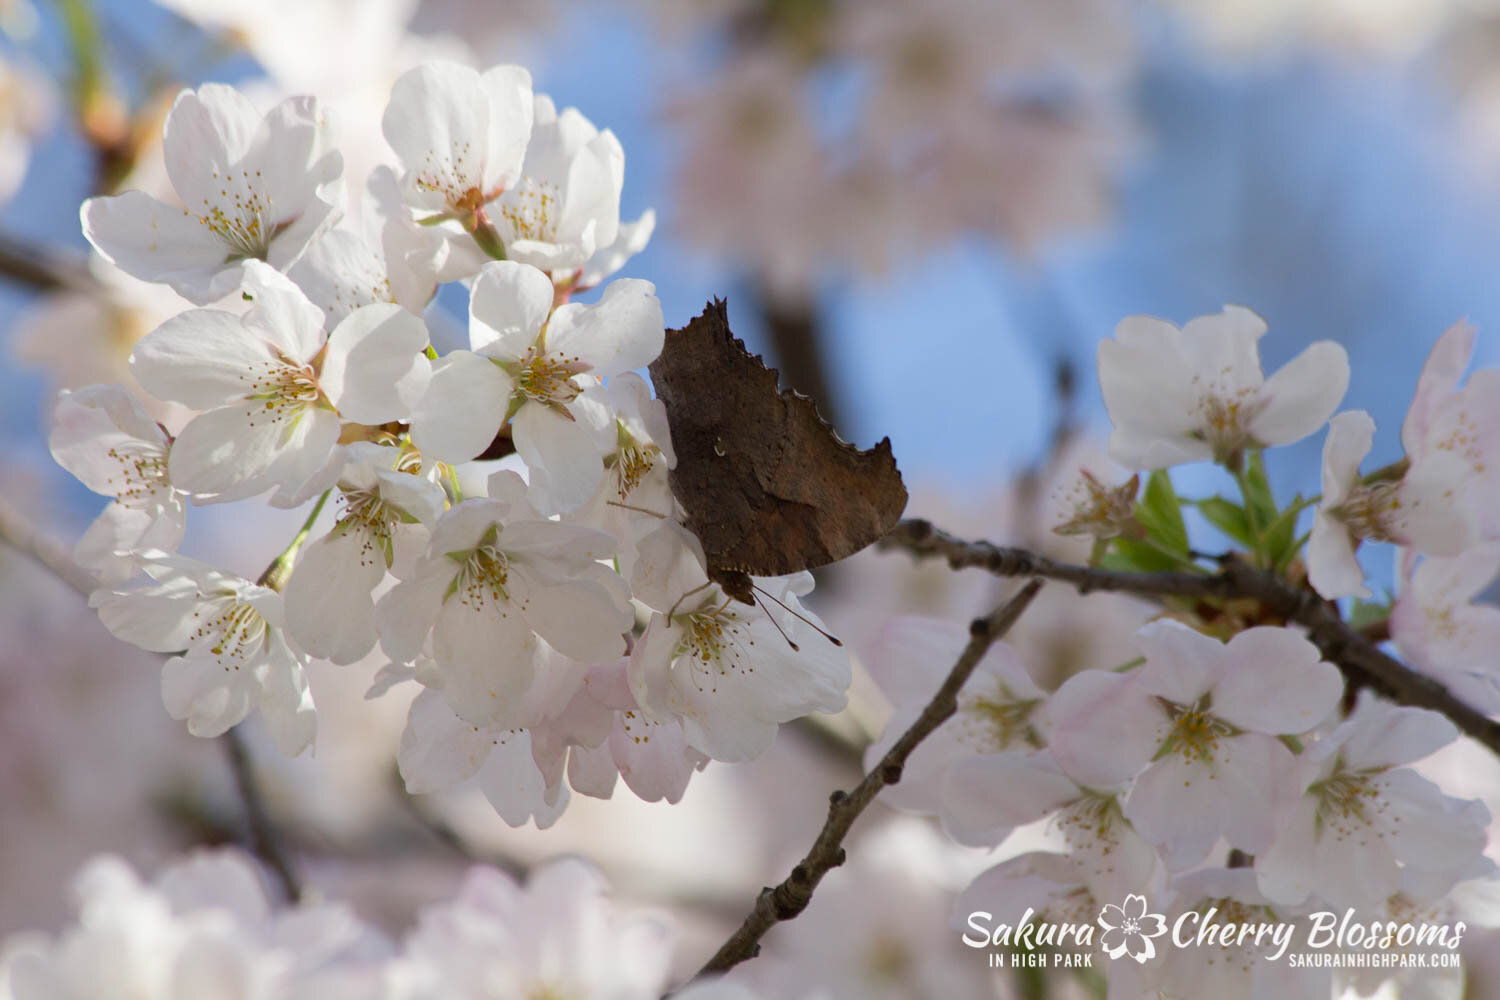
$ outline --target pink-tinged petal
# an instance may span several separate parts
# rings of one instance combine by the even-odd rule
[[[249,676],[227,681],[223,665],[211,659],[176,656],[164,662],[161,683],[164,705],[172,719],[185,720],[191,735],[207,738],[217,737],[244,719],[255,706],[255,679]]]
[[[1220,803],[1218,809],[1222,834],[1232,845],[1253,855],[1269,847],[1277,830],[1290,814],[1300,793],[1296,760],[1284,744],[1273,737],[1255,733],[1245,733],[1228,741],[1212,772],[1213,791]]]
[[[1264,626],[1249,629],[1233,637],[1227,646],[1228,662],[1213,691],[1212,714],[1239,728],[1273,735],[1302,733],[1312,729],[1336,708],[1343,691],[1343,677],[1336,666],[1323,660],[1317,647],[1288,628]]]
[[[547,347],[549,354],[580,358],[591,374],[602,377],[644,367],[659,356],[664,342],[664,322],[660,302],[651,283],[637,279],[619,279],[606,287],[599,302],[592,306],[568,304],[556,309],[548,326]]]
[[[400,582],[377,601],[376,621],[382,649],[397,663],[411,663],[420,654],[443,601],[444,596],[454,577],[455,569],[443,555],[422,565],[417,578]]]
[[[1442,334],[1430,352],[1419,377],[1413,400],[1402,426],[1402,445],[1408,456],[1415,458],[1423,455],[1434,408],[1446,397],[1455,391],[1472,355],[1476,328],[1466,320],[1460,320]]]
[[[1476,492],[1472,487],[1470,469],[1462,460],[1451,454],[1437,452],[1413,464],[1400,483],[1393,509],[1386,512],[1384,523],[1391,535],[1425,555],[1447,557],[1458,556],[1476,542],[1479,534],[1475,508]]]
[[[255,302],[243,318],[244,327],[257,335],[290,362],[307,363],[322,349],[327,339],[324,327],[324,314],[320,308],[309,301],[301,289],[287,277],[268,264],[254,260],[245,262],[245,291]]]
[[[1322,503],[1324,507],[1336,507],[1346,500],[1359,475],[1359,465],[1372,446],[1375,427],[1373,419],[1364,411],[1348,411],[1332,418],[1325,441],[1322,463]]]
[[[1129,317],[1118,324],[1114,339],[1101,342],[1098,352],[1098,369],[1101,388],[1114,430],[1110,441],[1111,455],[1130,468],[1143,468],[1143,460],[1169,457],[1170,452],[1204,449],[1209,456],[1212,448],[1191,438],[1197,426],[1198,399],[1194,388],[1193,373],[1185,363],[1181,332],[1167,322],[1149,317]]]
[[[552,282],[544,273],[529,265],[511,261],[494,261],[485,265],[476,277],[471,291],[469,336],[471,347],[489,357],[508,362],[519,361],[533,345],[552,308],[554,292]]]
[[[1314,433],[1329,420],[1346,393],[1350,375],[1347,354],[1343,347],[1330,341],[1320,341],[1312,344],[1268,379],[1260,393],[1265,407],[1250,420],[1250,435],[1264,446],[1288,445]]]
[[[509,704],[523,696],[533,681],[538,640],[519,611],[520,597],[515,601],[466,600],[464,592],[456,592],[444,600],[432,628],[433,654],[442,672],[444,697],[457,714],[480,725],[508,710]]]
[[[273,633],[269,638],[270,649],[267,664],[262,668],[263,678],[259,702],[262,719],[273,742],[281,752],[290,757],[296,756],[313,745],[316,732],[316,715],[302,660],[279,634]]]
[[[1491,583],[1500,573],[1500,545],[1489,544],[1474,547],[1453,558],[1424,558],[1414,574],[1402,573],[1412,581],[1408,592],[1423,604],[1435,607],[1452,607],[1468,603]]]
[[[224,297],[240,285],[243,270],[229,264],[229,249],[197,218],[142,191],[127,191],[120,195],[87,199],[80,210],[84,235],[105,258],[129,274],[144,281],[164,283],[196,305],[204,305]]]
[[[249,150],[263,117],[253,103],[234,87],[208,82],[195,91],[185,90],[179,94],[166,118],[163,129],[163,154],[168,174],[178,195],[189,209],[197,211],[200,204],[217,204],[223,180]]]
[[[1179,705],[1192,705],[1213,688],[1219,679],[1227,673],[1230,654],[1222,642],[1174,620],[1162,619],[1147,624],[1136,632],[1136,643],[1147,661],[1138,673],[1139,683],[1144,691]]]
[[[675,627],[664,614],[654,614],[632,649],[627,669],[627,673],[632,693],[637,703],[650,715],[666,717],[669,713],[669,691],[676,648],[681,639],[682,628]]]
[[[1352,770],[1376,769],[1412,763],[1431,755],[1458,738],[1458,732],[1454,724],[1437,712],[1422,709],[1389,705],[1371,699],[1361,703],[1359,711],[1341,727],[1341,736],[1347,735],[1340,752],[1347,767]]]
[[[211,409],[246,395],[252,380],[260,375],[276,360],[272,348],[245,327],[238,316],[217,310],[197,309],[174,316],[136,343],[130,359],[131,372],[149,394],[199,410]]]
[[[412,413],[412,438],[425,457],[454,464],[468,461],[484,451],[493,440],[504,419],[513,388],[512,379],[488,358],[466,351],[454,351],[433,363],[429,386]]]
[[[1256,859],[1254,869],[1259,890],[1273,903],[1288,906],[1300,905],[1316,889],[1318,864],[1317,851],[1319,822],[1316,796],[1306,795],[1300,798],[1287,825],[1280,830],[1274,843]]]
[[[1051,697],[1044,708],[1051,730],[1051,752],[1064,771],[1078,783],[1093,787],[1109,787],[1128,780],[1153,757],[1163,737],[1164,716],[1154,697],[1149,694],[1134,676],[1102,671],[1083,671],[1070,677]]]
[[[1048,755],[1009,752],[974,757],[956,762],[941,778],[942,817],[945,830],[958,842],[970,846],[994,846],[1004,840],[1014,828],[1042,818],[1080,797],[1080,789]]]
[[[351,664],[372,650],[377,638],[372,590],[385,577],[384,551],[369,531],[356,528],[334,532],[303,548],[285,591],[286,627],[299,646],[311,655],[340,664]]]
[[[424,794],[453,788],[477,774],[492,749],[491,733],[459,718],[447,704],[439,691],[428,689],[421,692],[412,702],[398,750],[397,763],[407,791],[413,794]]]
[[[1316,514],[1309,541],[1307,559],[1309,582],[1321,597],[1331,600],[1352,596],[1368,599],[1373,594],[1364,583],[1364,572],[1356,556],[1356,542],[1343,523],[1320,508]]]
[[[522,406],[512,419],[512,435],[516,449],[528,466],[547,470],[547,498],[559,513],[569,513],[589,502],[604,477],[603,452],[598,433],[583,420],[569,419],[541,404],[531,402]]]
[[[430,381],[432,366],[422,353],[428,342],[428,331],[422,320],[394,304],[375,304],[359,308],[348,315],[329,336],[329,345],[319,381],[343,419],[361,424],[374,425],[407,418],[421,400]]]
[[[1387,808],[1379,817],[1381,834],[1397,859],[1404,864],[1428,871],[1443,871],[1457,868],[1463,860],[1480,856],[1485,848],[1490,815],[1481,802],[1457,800],[1444,795],[1439,787],[1409,768],[1396,768],[1373,779]]]
[[[1335,829],[1325,816],[1313,854],[1313,893],[1336,908],[1381,905],[1401,888],[1401,873],[1395,857],[1384,839],[1359,823],[1352,828]]]
[[[707,759],[689,748],[679,725],[653,721],[636,712],[628,715],[620,712],[617,725],[609,739],[607,748],[623,779],[632,792],[646,802],[664,801],[674,804],[681,800],[693,772]]]
[[[576,746],[569,749],[567,756],[567,781],[572,790],[580,794],[602,799],[611,798],[620,775],[607,744],[596,747]],[[659,794],[656,799],[646,799],[647,802],[661,799]]]
[[[1214,787],[1218,774],[1211,775],[1208,767],[1175,754],[1154,763],[1136,778],[1124,807],[1125,815],[1146,840],[1158,846],[1168,870],[1181,871],[1201,862],[1222,834],[1224,801],[1221,789]]]
[[[525,729],[508,733],[497,741],[478,777],[479,784],[486,798],[508,825],[519,828],[531,819],[539,830],[551,827],[566,809],[570,799],[569,789],[562,782],[550,787],[533,759],[530,735]]]

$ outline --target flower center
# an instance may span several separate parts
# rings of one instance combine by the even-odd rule
[[[1309,791],[1318,796],[1317,813],[1317,824],[1320,831],[1327,831],[1340,840],[1362,835],[1363,829],[1371,825],[1371,810],[1378,811],[1381,806],[1381,792],[1372,775],[1343,771],[1338,771],[1327,779],[1311,786]]]
[[[197,219],[230,249],[229,260],[265,259],[271,241],[295,220],[289,220],[278,225],[274,220],[270,204],[256,186],[261,183],[261,173],[244,171],[221,176],[215,168],[214,177],[221,184],[218,204],[206,197]]]
[[[206,645],[216,661],[227,669],[238,669],[256,658],[264,649],[269,630],[266,621],[252,605],[240,601],[237,595],[226,594],[207,600],[192,616],[199,621],[189,638],[190,649],[198,650]]]
[[[1266,401],[1258,398],[1254,390],[1242,389],[1227,395],[1208,393],[1201,397],[1198,406],[1199,425],[1195,436],[1211,445],[1216,461],[1222,462],[1254,443],[1248,431],[1248,424],[1264,408]]]
[[[1341,521],[1355,538],[1382,541],[1398,541],[1391,532],[1391,518],[1401,507],[1399,492],[1400,483],[1389,481],[1356,484],[1343,503],[1329,512]]]
[[[1168,734],[1157,753],[1157,759],[1173,753],[1202,764],[1212,764],[1216,759],[1220,741],[1236,734],[1234,728],[1210,713],[1207,696],[1192,705],[1184,706],[1158,699],[1167,712],[1170,726]]]
[[[402,519],[401,511],[384,500],[377,488],[357,490],[342,490],[340,495],[346,509],[333,528],[333,532],[343,534],[358,532],[361,538],[360,561],[363,566],[372,565],[378,554],[382,564],[388,568],[393,558],[391,538],[393,525]]]
[[[461,564],[446,596],[458,595],[460,602],[477,611],[490,602],[507,603],[511,600],[508,588],[509,562],[508,555],[497,547],[498,527],[492,524],[476,547],[468,552],[449,553],[450,557]]]
[[[530,240],[548,243],[557,243],[556,218],[561,194],[556,184],[527,177],[507,192],[500,202],[498,215],[508,224],[510,232],[506,241],[507,245],[516,240]]]
[[[615,454],[605,459],[605,467],[613,469],[616,480],[618,498],[622,501],[639,485],[642,479],[654,465],[655,456],[661,452],[655,445],[644,445],[626,430],[622,422],[617,421],[617,437],[618,445]]]
[[[753,668],[745,666],[741,659],[739,645],[742,636],[740,630],[741,618],[729,608],[730,601],[726,599],[723,604],[705,603],[696,610],[676,615],[671,621],[684,631],[674,652],[674,660],[685,656],[700,690],[705,690],[705,684],[697,677],[700,669],[708,674],[707,690],[716,690],[717,680],[716,674],[738,669],[747,672]],[[745,639],[746,643],[753,645],[753,640]]]
[[[517,377],[517,393],[524,398],[557,408],[561,408],[578,396],[582,390],[572,378],[588,369],[577,356],[567,357],[552,355],[533,345],[521,360]]]
[[[107,480],[121,505],[132,508],[145,508],[156,502],[162,493],[171,494],[172,490],[168,476],[166,450],[142,442],[134,442],[111,447],[105,454],[119,466],[118,478],[110,475]]]
[[[997,684],[997,690],[992,694],[973,693],[961,697],[960,713],[963,736],[987,752],[1002,750],[1021,744],[1040,746],[1040,740],[1030,722],[1030,716],[1039,703],[1037,699],[1017,699],[1004,684]]]

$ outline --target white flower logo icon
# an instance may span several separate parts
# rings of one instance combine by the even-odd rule
[[[1155,956],[1156,952],[1152,939],[1166,933],[1167,927],[1163,915],[1147,912],[1147,900],[1142,895],[1129,894],[1121,906],[1105,905],[1096,922],[1105,930],[1099,942],[1110,958],[1115,959],[1126,953],[1137,962],[1143,964]]]

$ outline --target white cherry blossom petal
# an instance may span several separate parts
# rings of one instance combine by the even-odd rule
[[[428,387],[411,415],[412,440],[426,457],[454,464],[470,460],[487,449],[503,423],[513,388],[512,379],[487,357],[457,349],[433,363]]]

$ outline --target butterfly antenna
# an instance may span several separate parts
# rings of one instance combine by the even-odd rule
[[[606,501],[606,505],[620,508],[652,516],[662,520],[668,519],[669,515],[663,514],[649,509],[620,502],[612,501]]]
[[[711,582],[707,581],[705,583],[696,587],[680,596],[666,615],[669,625],[676,613],[677,609],[681,604],[685,600],[692,595],[702,591],[711,586]]]
[[[761,608],[785,641],[794,652],[800,651],[798,644],[792,641],[780,624],[762,603]],[[752,597],[759,603],[759,595],[765,593],[757,587],[753,589]]]
[[[843,643],[836,637],[815,623],[803,614],[787,605],[758,586],[752,585],[752,591],[772,601],[793,616],[806,624],[836,646],[842,647]],[[798,647],[792,642],[792,647],[795,651]],[[775,622],[774,616],[770,616],[767,610],[768,615]]]

